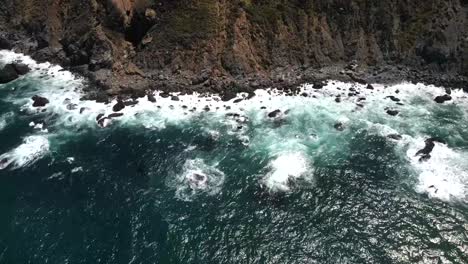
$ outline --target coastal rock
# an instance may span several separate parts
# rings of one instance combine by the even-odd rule
[[[446,103],[444,102],[452,100],[452,97],[448,94],[444,94],[446,95],[438,96],[433,100],[437,103],[440,104]]]
[[[0,71],[0,84],[4,84],[12,81],[18,78],[19,76],[15,68],[12,64],[6,64]]]
[[[393,96],[389,96],[385,97],[388,98],[395,102],[399,102],[402,101],[398,98],[392,95]]]
[[[28,65],[21,63],[14,63],[13,66],[15,69],[18,75],[24,75],[30,72],[31,69],[30,69]]]
[[[33,107],[43,107],[49,103],[49,100],[47,98],[36,95],[35,95],[31,98],[33,101]]]
[[[9,50],[13,48],[13,44],[4,36],[0,35],[0,50],[4,49]]]
[[[398,134],[390,134],[386,136],[388,137],[386,138],[389,138],[395,140],[401,140],[402,138],[402,136]]]
[[[120,117],[124,115],[123,113],[113,113],[109,115],[108,118],[115,118]]]
[[[156,102],[156,99],[154,95],[150,93],[147,95],[147,97],[148,101],[154,103]]]
[[[339,122],[335,124],[334,123],[334,128],[339,131],[344,131],[345,127],[343,123]]]
[[[124,109],[125,108],[125,104],[122,100],[118,100],[116,104],[113,106],[113,110],[114,112],[118,112]]]
[[[399,111],[397,110],[390,109],[386,111],[387,114],[391,116],[397,116],[399,113]]]
[[[446,142],[442,139],[438,137],[433,137],[425,140],[425,147],[417,152],[415,155],[416,156],[420,156],[422,157],[418,160],[421,161],[421,162],[429,160],[431,157],[431,155],[430,155],[433,150],[435,146],[435,142],[440,142],[438,143],[446,144]]]
[[[268,115],[269,118],[275,118],[277,117],[282,113],[281,110],[277,110],[270,112]]]
[[[103,116],[104,118],[104,114],[100,113],[102,114],[98,114],[96,118],[96,121],[100,120]]]

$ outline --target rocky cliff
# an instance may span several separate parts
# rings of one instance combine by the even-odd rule
[[[359,66],[354,73],[377,81],[390,75],[394,78],[430,78],[437,74],[442,79],[464,79],[468,74],[468,1],[463,0],[281,0],[55,0],[4,0],[0,8],[0,48],[13,48],[31,54],[37,59],[57,62],[90,77],[100,88],[92,92],[115,94],[142,92],[146,89],[180,89],[220,91],[245,87],[257,87],[285,83],[290,85],[313,79],[339,76],[344,66],[353,61]]]

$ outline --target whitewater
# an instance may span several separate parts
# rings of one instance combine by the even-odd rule
[[[468,248],[468,95],[460,90],[451,90],[451,100],[439,105],[433,99],[446,93],[446,88],[410,83],[366,85],[329,80],[322,89],[306,83],[293,95],[275,89],[257,90],[254,96],[241,93],[226,103],[218,95],[182,94],[175,93],[168,96],[157,90],[146,97],[126,101],[123,110],[116,111],[117,98],[107,104],[82,99],[85,80],[55,65],[36,62],[26,55],[0,50],[0,66],[19,60],[32,68],[31,72],[10,83],[0,86],[0,179],[6,194],[0,197],[5,213],[2,222],[17,221],[10,229],[3,227],[5,250],[0,259],[60,263],[75,263],[83,254],[89,263],[103,258],[112,263],[199,263],[204,262],[233,263],[241,259],[251,263],[467,263]],[[428,158],[423,158],[418,152],[426,147],[426,140],[437,138]],[[35,94],[51,101],[43,107],[32,107]],[[17,242],[28,253],[21,256],[11,247]],[[125,242],[124,256],[113,235]],[[73,225],[75,219],[81,234],[68,231]],[[101,236],[92,233],[99,227],[104,227]]]

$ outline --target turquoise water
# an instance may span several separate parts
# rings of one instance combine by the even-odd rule
[[[179,102],[157,96],[154,104],[143,98],[134,107],[126,106],[121,117],[106,120],[101,128],[96,121],[97,114],[111,114],[113,103],[107,105],[80,100],[83,81],[67,72],[46,64],[37,65],[27,57],[0,51],[0,62],[22,59],[35,69],[26,76],[0,87],[0,158],[7,161],[0,173],[0,263],[468,263],[468,99],[466,94],[454,90],[452,102],[437,106],[432,99],[444,89],[431,86],[404,84],[388,87],[376,84],[373,91],[355,84],[332,82],[319,91],[305,85],[302,89],[308,96],[287,96],[275,91],[258,91],[255,97],[237,103],[217,101],[216,97],[180,96]],[[430,159],[422,163],[415,155],[428,137],[442,137],[447,144],[436,143]],[[51,102],[45,108],[34,109],[29,98],[37,94],[47,97]],[[387,107],[401,111],[396,118],[385,113]],[[403,106],[389,99],[388,95],[398,96]],[[268,114],[277,109],[282,112],[272,119]],[[350,88],[361,92],[356,96],[348,96]],[[392,133],[403,137],[399,140],[387,138]],[[336,94],[343,94],[341,103],[335,102]],[[334,127],[341,122],[342,132]]]

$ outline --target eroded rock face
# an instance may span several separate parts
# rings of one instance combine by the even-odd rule
[[[49,1],[37,0],[4,0],[0,8],[0,30],[10,37],[0,39],[0,48],[15,45],[22,51],[33,54],[37,58],[75,67],[104,87],[107,94],[113,95],[137,89],[144,90],[154,87],[154,82],[163,83],[168,90],[181,85],[198,85],[200,90],[210,89],[215,92],[233,87],[232,82],[240,76],[254,76],[257,80],[254,86],[269,86],[272,82],[287,82],[301,78],[308,80],[307,70],[298,76],[293,73],[299,69],[337,65],[348,65],[342,75],[365,85],[369,80],[354,73],[361,67],[391,63],[397,63],[444,72],[448,70],[468,75],[468,53],[466,36],[468,32],[467,1],[430,0],[426,2],[399,0],[378,1],[370,0],[293,0],[289,1],[275,0],[266,1],[224,0],[112,0],[106,1],[84,0]],[[139,69],[135,75],[129,68]],[[103,79],[102,72],[109,72]]]

